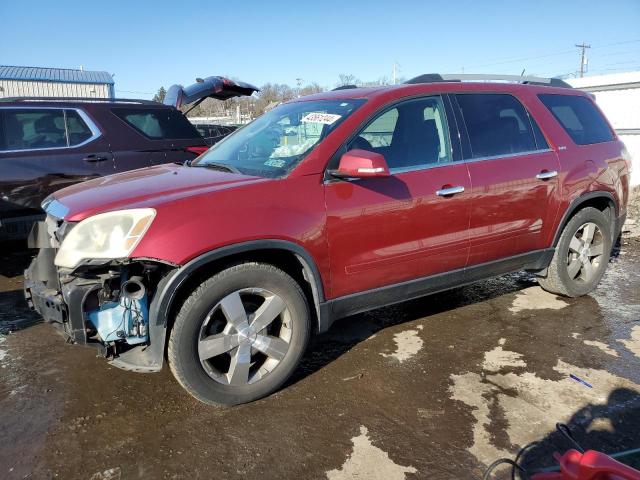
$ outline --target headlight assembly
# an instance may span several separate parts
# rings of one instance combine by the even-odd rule
[[[74,269],[83,259],[112,259],[128,257],[145,234],[152,222],[156,213],[154,209],[148,208],[142,208],[108,212],[86,218],[73,228],[65,238],[55,258],[55,264],[59,267]]]

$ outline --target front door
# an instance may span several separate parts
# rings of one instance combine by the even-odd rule
[[[391,171],[391,177],[353,180],[328,180],[325,186],[325,191],[331,271],[331,297],[334,298],[452,270],[464,268],[468,254],[468,228],[470,209],[468,194],[471,186],[466,164],[454,161],[443,99],[438,95],[401,102],[385,109],[363,128],[345,149],[365,149],[383,154]]]

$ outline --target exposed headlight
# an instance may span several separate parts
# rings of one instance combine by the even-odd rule
[[[152,222],[156,213],[154,209],[148,208],[142,208],[109,212],[92,216],[82,221],[72,229],[64,239],[55,259],[55,264],[60,267],[69,268],[75,268],[83,259],[112,259],[128,257],[145,234]]]

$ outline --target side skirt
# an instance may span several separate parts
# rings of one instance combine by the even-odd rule
[[[328,319],[325,323],[327,329],[334,321],[347,316],[440,292],[473,283],[477,281],[521,270],[539,271],[547,267],[552,259],[555,249],[549,248],[521,254],[503,259],[456,270],[353,294],[329,300],[321,305],[321,310]]]

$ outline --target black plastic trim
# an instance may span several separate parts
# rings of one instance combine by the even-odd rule
[[[564,228],[569,219],[580,207],[584,203],[595,198],[604,198],[608,200],[613,204],[615,209],[614,216],[614,224],[617,217],[619,209],[612,194],[604,191],[597,191],[595,192],[590,192],[582,195],[572,201],[558,224],[552,243],[552,247],[556,246]]]
[[[544,249],[517,255],[503,259],[443,273],[345,296],[327,302],[331,322],[347,316],[436,293],[475,282],[483,279],[521,270],[540,270],[548,266],[553,256],[554,249]]]

